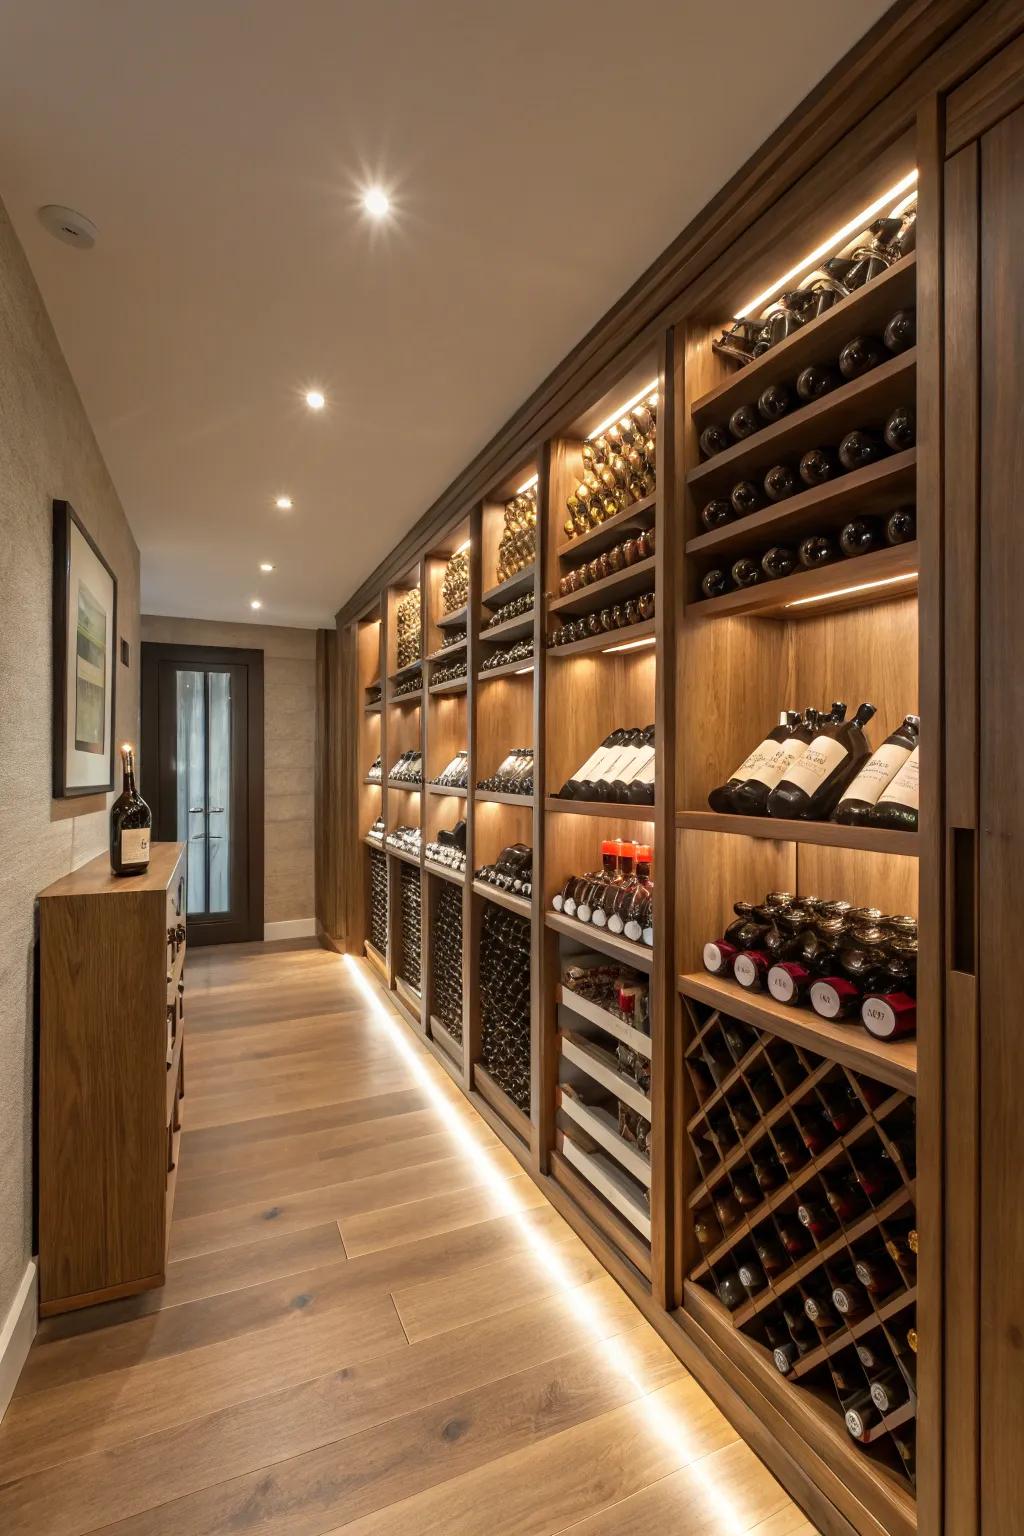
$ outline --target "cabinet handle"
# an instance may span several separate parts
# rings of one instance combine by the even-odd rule
[[[952,969],[974,977],[976,968],[976,836],[974,828],[952,828],[951,833],[950,860],[951,864],[951,939]]]

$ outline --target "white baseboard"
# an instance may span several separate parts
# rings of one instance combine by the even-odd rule
[[[312,937],[316,937],[316,922],[314,916],[309,918],[268,923],[264,924],[264,941]]]
[[[33,1259],[29,1264],[0,1331],[0,1420],[5,1415],[36,1332],[37,1318],[37,1264]]]

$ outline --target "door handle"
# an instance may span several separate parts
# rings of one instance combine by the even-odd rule
[[[204,814],[205,808],[203,807],[189,807],[189,814]]]
[[[208,813],[209,814],[224,814],[224,807],[210,807]]]

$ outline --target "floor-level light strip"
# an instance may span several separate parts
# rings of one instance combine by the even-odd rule
[[[539,1265],[563,1293],[573,1292],[574,1315],[588,1328],[609,1365],[632,1387],[651,1427],[676,1458],[679,1468],[698,1479],[720,1522],[721,1536],[745,1536],[751,1522],[743,1519],[718,1479],[701,1464],[707,1454],[687,1442],[686,1430],[676,1414],[655,1399],[632,1358],[628,1345],[609,1331],[614,1325],[591,1296],[586,1295],[551,1241],[536,1229],[510,1180],[468,1131],[463,1114],[434,1075],[433,1065],[414,1044],[406,1028],[383,1000],[378,987],[355,956],[342,957],[373,1018],[385,1031],[464,1157],[470,1159],[495,1199],[501,1213],[515,1221],[521,1237]]]

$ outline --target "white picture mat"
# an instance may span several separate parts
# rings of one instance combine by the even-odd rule
[[[115,638],[114,586],[108,571],[92,550],[73,519],[69,519],[68,551],[69,555],[68,604],[65,667],[65,783],[71,788],[106,786],[110,782],[111,745],[114,723],[112,718]],[[101,602],[106,612],[106,653],[103,748],[101,753],[77,750],[75,742],[76,698],[78,670],[78,592],[80,582],[84,582],[92,595]]]

